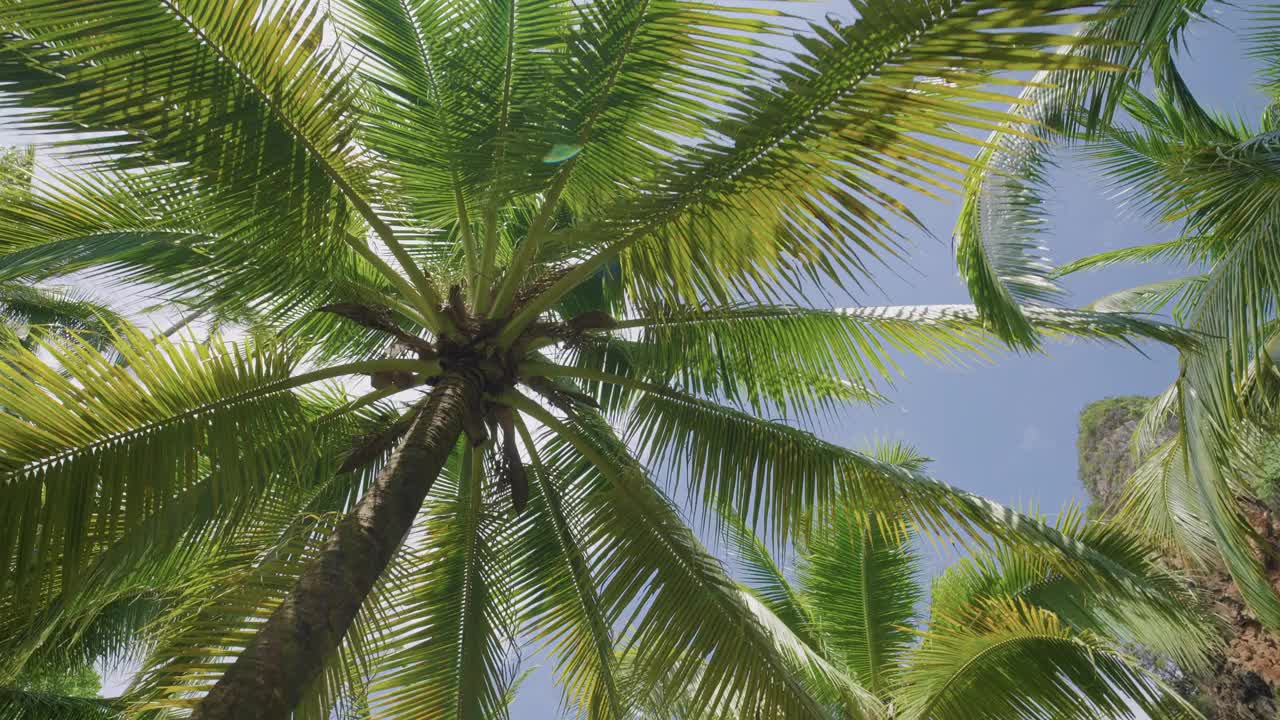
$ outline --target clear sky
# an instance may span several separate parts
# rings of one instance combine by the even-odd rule
[[[1009,505],[1036,504],[1050,514],[1068,502],[1085,498],[1077,478],[1075,438],[1079,413],[1089,402],[1113,395],[1158,393],[1172,380],[1176,365],[1172,351],[1146,344],[1147,357],[1126,348],[1080,343],[1051,345],[1047,356],[996,355],[990,363],[947,369],[908,361],[905,378],[886,393],[893,404],[877,410],[851,409],[821,432],[827,439],[856,448],[877,438],[902,439],[936,460],[931,471],[938,478]],[[1054,220],[1047,236],[1053,260],[1064,261],[1098,251],[1167,237],[1170,231],[1154,229],[1125,209],[1082,160],[1064,156],[1060,168],[1052,174]],[[1208,107],[1256,118],[1265,104],[1252,85],[1256,65],[1246,59],[1237,33],[1249,27],[1246,12],[1220,5],[1211,11],[1222,26],[1201,22],[1193,27],[1180,67],[1194,91]],[[922,200],[911,203],[934,237],[916,232],[909,264],[877,275],[883,291],[858,299],[867,305],[969,302],[955,270],[949,237],[959,205]],[[1123,268],[1082,276],[1069,282],[1073,304],[1084,304],[1107,292],[1172,275],[1168,270]],[[512,711],[516,720],[537,720],[560,717],[558,694],[548,664],[544,664],[524,685]],[[799,5],[799,11],[817,18],[828,12],[848,17],[848,4],[844,0]],[[116,677],[108,679],[107,693],[120,690]],[[0,141],[14,142],[13,137],[0,131]],[[546,663],[530,651],[531,661]]]

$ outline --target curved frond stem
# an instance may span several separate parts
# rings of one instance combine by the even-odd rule
[[[624,250],[638,240],[640,236],[633,236],[612,243],[589,258],[573,266],[549,287],[522,307],[503,327],[497,338],[497,342],[504,347],[510,346],[516,338],[545,312],[615,258]],[[490,314],[497,316],[496,312]]]
[[[446,315],[438,310],[443,301],[430,282],[395,238],[388,226],[385,233],[375,230],[381,239],[393,253],[401,266],[406,268],[412,282],[406,280],[405,276],[397,272],[365,242],[351,234],[346,234],[346,243],[384,277],[392,283],[412,302],[414,311],[411,317],[433,332],[444,334],[456,333],[457,329]]]
[[[552,413],[534,400],[516,391],[509,391],[497,396],[498,401],[528,415],[547,427],[572,445],[575,449],[592,463],[604,476],[615,481],[618,477],[617,470],[599,450],[576,433]]]
[[[286,391],[326,380],[358,374],[390,371],[423,372],[437,375],[440,371],[439,364],[415,359],[380,359],[348,363],[298,374],[287,379],[269,383],[237,395],[220,399],[216,404],[208,404],[189,409],[161,420],[130,429],[126,434],[117,434],[102,438],[90,445],[70,448],[56,455],[42,458],[37,462],[27,464],[0,477],[14,477],[59,463],[72,456],[93,452],[96,448],[112,446],[129,437],[142,435],[163,425],[175,423],[197,417],[213,409],[237,404],[261,397]]]
[[[547,507],[547,515],[551,520],[568,568],[595,646],[597,668],[612,718],[620,720],[626,717],[614,673],[615,657],[613,640],[607,623],[600,610],[599,600],[579,543],[575,537],[570,519],[565,514],[559,491],[550,482],[533,437],[520,413],[516,413],[514,419],[515,425],[534,468],[533,480],[539,488]]]
[[[546,193],[525,240],[520,246],[508,267],[496,300],[489,317],[500,317],[509,311],[516,292],[533,263],[548,230],[558,202],[581,155],[579,154],[565,162],[558,170],[552,185]],[[577,145],[584,145],[589,141],[594,124],[607,106],[607,102],[631,51],[636,35],[644,23],[651,0],[641,0],[617,56],[613,59],[612,66],[594,105],[578,129]]]

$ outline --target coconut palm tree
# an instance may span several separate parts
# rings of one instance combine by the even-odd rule
[[[936,720],[1022,718],[1086,719],[1132,717],[1136,708],[1151,718],[1193,718],[1201,715],[1125,650],[1135,640],[1153,638],[1160,649],[1188,667],[1206,666],[1206,652],[1215,642],[1208,615],[1195,624],[1171,628],[1125,598],[1115,598],[1056,573],[1041,551],[1029,545],[1001,543],[958,560],[924,586],[921,548],[900,520],[864,513],[847,505],[821,509],[818,529],[795,547],[790,571],[747,526],[730,518],[725,535],[743,578],[742,592],[765,626],[777,628],[780,641],[796,645],[791,651],[829,669],[814,681],[831,703],[833,717],[932,718]],[[1159,562],[1152,550],[1119,525],[1087,524],[1077,508],[1067,508],[1054,523],[1063,534],[1100,549],[1157,587],[1193,607],[1198,604],[1188,586]],[[637,702],[650,705],[646,717],[676,720],[698,716],[696,703],[660,687]],[[907,448],[892,446],[883,449],[912,462],[920,460]],[[829,681],[833,678],[865,691],[854,697]],[[750,707],[737,707],[723,717],[754,717]]]
[[[1021,118],[989,109],[1009,70],[1060,69],[1072,93],[1090,89],[1089,68],[1144,63],[1166,17],[1134,23],[1169,3],[1062,0],[857,0],[858,22],[797,25],[777,7],[661,1],[176,0],[2,0],[0,13],[0,100],[31,126],[75,133],[81,168],[0,209],[0,252],[15,262],[107,268],[186,308],[255,319],[255,332],[237,341],[153,339],[124,327],[113,337],[123,368],[73,337],[5,349],[0,378],[0,603],[5,672],[92,649],[138,654],[142,667],[123,703],[135,714],[187,708],[199,719],[360,714],[364,697],[378,718],[499,714],[523,636],[548,645],[570,704],[592,717],[624,717],[613,648],[636,647],[634,676],[684,683],[707,711],[749,705],[763,717],[823,717],[826,709],[650,474],[675,476],[695,499],[725,506],[785,542],[808,528],[815,507],[838,500],[906,516],[924,533],[1022,539],[1044,547],[1060,571],[1185,619],[1185,608],[1153,592],[1137,574],[1045,524],[759,414],[805,420],[843,403],[869,400],[900,352],[938,358],[986,347],[991,340],[972,306],[834,307],[804,298],[858,288],[916,220],[898,195],[954,187],[975,132]],[[1125,341],[1140,336],[1185,343],[1185,332],[1130,316],[1040,307],[1025,313],[1037,332]],[[1111,28],[1077,53],[1051,51],[1083,24]]]
[[[1207,340],[1196,352],[1182,354],[1180,375],[1156,401],[1134,435],[1134,450],[1146,460],[1129,483],[1125,516],[1195,565],[1225,564],[1252,610],[1271,630],[1280,630],[1280,600],[1266,570],[1273,550],[1246,519],[1256,500],[1250,496],[1261,469],[1259,443],[1276,428],[1275,361],[1280,358],[1274,301],[1280,284],[1274,240],[1280,139],[1274,103],[1258,123],[1206,111],[1186,87],[1171,53],[1165,53],[1154,66],[1155,96],[1148,96],[1133,87],[1123,96],[1127,119],[1102,125],[1083,135],[1087,152],[1113,186],[1157,223],[1178,227],[1177,239],[1100,253],[1054,269],[1044,262],[1026,276],[1043,288],[1056,288],[1056,277],[1124,262],[1178,261],[1187,264],[1188,275],[1113,293],[1087,306],[1094,310],[1151,313],[1170,311],[1179,323]],[[1267,64],[1260,86],[1274,98],[1280,97],[1280,17],[1269,6],[1260,6],[1249,38],[1255,55]],[[1035,245],[1030,234],[1018,235],[1032,225],[1022,219],[988,226],[973,234],[995,247]],[[1022,185],[1019,205],[1035,208],[1036,187]],[[972,184],[969,202],[979,202],[980,184]]]

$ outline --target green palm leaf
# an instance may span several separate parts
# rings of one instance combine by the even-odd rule
[[[1016,119],[991,134],[980,157],[964,178],[965,200],[955,232],[957,264],[985,321],[996,335],[1018,347],[1037,347],[1037,335],[1020,305],[1049,303],[1062,295],[1039,235],[1047,222],[1043,196],[1048,187],[1049,140],[1078,132],[1093,133],[1110,117],[1130,85],[1141,79],[1145,65],[1165,58],[1190,20],[1198,14],[1206,0],[1148,0],[1136,3],[1107,3],[1103,18],[1081,27],[1076,55],[1109,65],[1113,73],[1091,74],[1072,68],[1041,72],[1010,111]],[[1123,6],[1125,11],[1106,14]]]
[[[797,573],[799,583],[815,609],[817,631],[824,640],[830,656],[838,658],[861,685],[885,698],[915,640],[911,629],[914,624],[917,604],[924,598],[918,580],[920,561],[911,545],[911,538],[891,522],[885,523],[875,516],[861,516],[839,505],[831,510],[823,526],[808,540]]]
[[[628,197],[595,221],[566,230],[553,244],[558,257],[587,255],[591,258],[565,273],[541,298],[518,313],[501,336],[506,341],[593,272],[622,252],[625,281],[640,304],[726,303],[738,297],[772,300],[813,280],[841,287],[849,276],[864,276],[869,260],[898,253],[893,221],[915,222],[909,210],[877,181],[886,181],[891,188],[917,188],[938,182],[929,178],[963,173],[970,160],[941,143],[966,137],[956,129],[993,127],[1014,117],[981,107],[979,102],[1004,97],[980,91],[990,69],[1033,69],[1079,65],[1074,57],[1043,51],[1044,47],[1073,40],[1051,32],[1053,27],[1086,20],[1081,2],[1046,0],[1030,5],[993,1],[920,2],[858,2],[859,19],[853,24],[814,28],[814,35],[802,38],[803,50],[772,82],[751,89],[717,128],[727,138],[690,146],[664,163],[639,198]],[[1033,23],[1049,30],[1027,30]]]
[[[486,504],[480,454],[467,450],[460,459],[461,476],[452,488],[441,488],[442,499],[427,508],[421,527],[430,541],[422,551],[412,552],[403,578],[385,602],[393,614],[387,633],[413,641],[388,639],[389,649],[377,662],[369,707],[377,717],[398,718],[442,716],[479,719],[504,714],[506,688],[516,675],[507,658],[513,626],[510,585],[516,581],[500,565],[503,545],[510,542],[517,529],[499,522],[500,516]]]
[[[14,689],[0,689],[0,715],[10,720],[114,720],[121,717],[122,706],[112,699],[83,698],[57,696],[39,693],[29,693]]]
[[[586,542],[595,549],[592,559],[593,574],[604,579],[600,597],[612,618],[626,619],[626,647],[631,654],[632,674],[645,689],[667,685],[690,688],[690,706],[709,716],[726,709],[751,708],[765,718],[825,717],[821,697],[835,687],[869,709],[877,704],[842,678],[838,671],[791,634],[785,625],[730,580],[720,563],[694,538],[671,503],[644,478],[643,472],[604,423],[580,417],[571,427],[529,406],[523,408],[558,434],[544,460],[561,475],[576,478],[592,507],[584,518]]]
[[[1179,697],[1091,633],[1073,631],[1054,614],[1014,599],[987,602],[979,618],[937,618],[923,638],[920,648],[910,657],[910,670],[903,674],[898,696],[902,718],[997,718],[1006,717],[1065,718],[1130,717],[1130,701],[1152,718],[1191,718],[1199,715]]]
[[[310,444],[305,438],[259,448],[244,438],[277,436],[280,427],[308,426],[302,405],[290,388],[350,372],[346,367],[291,378],[298,358],[288,347],[208,344],[197,346],[150,340],[129,330],[113,342],[127,369],[80,341],[40,343],[61,372],[32,351],[16,347],[5,352],[0,372],[0,404],[8,411],[0,416],[4,445],[0,473],[0,492],[4,496],[0,586],[10,593],[25,587],[56,567],[66,580],[75,576],[100,544],[167,504],[204,475],[203,461],[213,468],[212,497],[235,497],[269,474],[276,464],[304,457]],[[144,477],[133,470],[142,465],[150,469]]]
[[[625,717],[625,704],[616,677],[615,640],[597,591],[599,581],[592,575],[588,552],[573,521],[584,509],[584,500],[569,483],[562,483],[553,477],[542,463],[533,437],[521,420],[518,427],[525,450],[532,460],[532,474],[535,491],[530,510],[536,518],[522,541],[529,544],[521,556],[537,570],[529,574],[532,584],[520,590],[530,606],[525,621],[534,637],[555,650],[558,657],[557,669],[566,698],[566,706],[578,709],[580,716],[600,719]]]

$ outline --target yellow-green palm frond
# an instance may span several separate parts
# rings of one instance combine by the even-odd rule
[[[863,686],[880,697],[888,699],[890,689],[902,667],[909,648],[915,644],[912,631],[916,618],[916,607],[924,595],[919,581],[920,559],[911,545],[912,539],[898,524],[839,505],[823,512],[823,523],[806,541],[797,566],[797,581],[814,610],[816,632],[823,640],[827,652]]]
[[[1217,640],[1210,617],[1183,577],[1167,568],[1158,558],[1154,548],[1121,522],[1086,523],[1082,512],[1071,506],[1059,515],[1054,528],[1122,567],[1151,591],[1148,598],[1165,597],[1169,600],[1154,603],[1128,593],[1114,594],[1107,587],[1091,584],[1062,571],[1054,557],[1033,545],[1005,541],[956,562],[933,582],[931,614],[945,622],[976,615],[978,607],[991,600],[1015,600],[1052,612],[1072,630],[1092,632],[1119,645],[1141,644],[1189,669],[1206,669]]]
[[[370,690],[370,711],[377,717],[396,718],[497,716],[505,707],[504,693],[516,674],[512,653],[516,629],[513,605],[521,574],[505,564],[511,557],[509,550],[529,518],[508,522],[492,498],[480,453],[467,448],[458,459],[458,479],[440,483],[419,520],[418,527],[402,548],[403,567],[393,575],[384,599],[387,617],[382,646],[372,666],[374,677]]]
[[[976,720],[1012,717],[1044,719],[1061,718],[1133,717],[1133,705],[1154,719],[1201,717],[1196,710],[1096,634],[1074,630],[1053,613],[1017,599],[999,599],[983,603],[977,618],[937,618],[923,635],[920,647],[911,655],[897,692],[899,718],[964,718]]]
[[[754,710],[763,718],[825,718],[825,702],[834,690],[874,707],[875,703],[799,639],[752,596],[743,592],[692,534],[670,501],[647,480],[644,472],[605,423],[582,416],[567,424],[529,407],[529,411],[557,435],[547,443],[543,459],[556,476],[570,478],[587,505],[581,516],[584,544],[594,550],[589,560],[593,575],[601,579],[600,599],[610,621],[623,622],[623,647],[631,656],[630,678],[644,691],[660,687],[688,688],[691,707],[708,716],[727,710]]]
[[[517,421],[523,445],[531,460],[530,474],[533,491],[528,511],[533,517],[521,540],[520,560],[532,567],[526,586],[517,588],[519,605],[525,606],[521,618],[531,635],[555,653],[556,669],[568,708],[575,709],[580,717],[604,720],[625,718],[628,705],[617,677],[616,656],[617,641],[597,589],[601,580],[593,575],[590,548],[583,544],[583,529],[576,521],[589,506],[580,488],[562,476],[553,475],[542,461],[535,439],[522,420]]]
[[[839,288],[861,281],[872,262],[897,255],[901,241],[895,224],[915,218],[895,194],[901,190],[930,192],[956,186],[971,161],[947,143],[971,141],[966,131],[989,130],[1015,117],[984,107],[982,102],[1009,98],[985,89],[992,71],[1081,66],[1089,61],[1046,49],[1075,41],[1055,28],[1086,21],[1095,3],[1044,0],[1029,5],[995,0],[856,2],[857,20],[848,24],[828,20],[796,38],[802,49],[762,83],[747,86],[744,99],[731,103],[709,140],[685,146],[659,162],[654,178],[619,196],[611,209],[584,218],[549,239],[547,260],[587,257],[512,320],[502,337],[515,333],[593,272],[621,254],[625,280],[636,303],[650,306],[733,302],[744,297],[773,302],[815,281]]]
[[[295,376],[298,351],[280,344],[201,344],[149,339],[128,327],[112,339],[120,364],[82,340],[43,340],[37,345],[42,354],[16,346],[5,349],[0,367],[0,423],[3,427],[3,460],[0,464],[0,492],[4,495],[0,586],[7,592],[33,593],[51,571],[61,575],[60,585],[70,583],[103,544],[170,504],[183,502],[183,493],[209,478],[209,497],[233,499],[251,492],[275,470],[304,463],[315,436],[305,430],[316,427],[302,399],[292,389],[356,371],[348,365]],[[382,361],[383,365],[403,366],[408,361]]]
[[[1198,485],[1189,474],[1186,462],[1186,438],[1179,433],[1152,451],[1127,481],[1118,517],[1120,522],[1127,522],[1170,552],[1185,556],[1201,566],[1213,562],[1217,555],[1213,532],[1209,524]]]
[[[0,715],[9,720],[115,720],[121,716],[123,706],[113,699],[70,697],[31,692],[8,688],[0,688]]]

